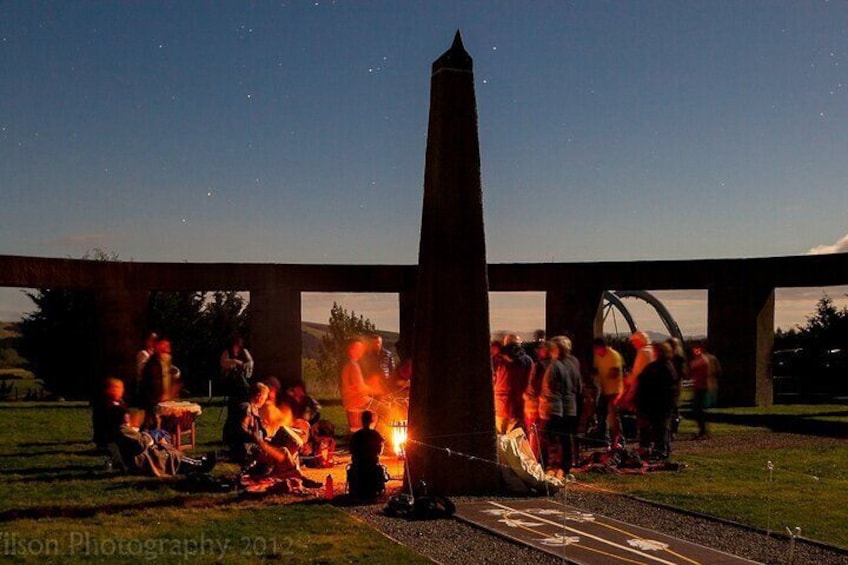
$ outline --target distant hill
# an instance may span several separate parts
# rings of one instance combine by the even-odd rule
[[[18,326],[18,322],[8,322],[0,321],[0,340],[11,338],[15,338],[20,337]]]
[[[301,325],[302,329],[302,356],[305,358],[317,358],[319,353],[321,341],[322,337],[327,334],[329,328],[328,324],[324,324],[304,321]],[[399,333],[395,332],[383,331],[378,329],[377,333],[383,336],[384,346],[394,352],[394,344],[399,338]]]

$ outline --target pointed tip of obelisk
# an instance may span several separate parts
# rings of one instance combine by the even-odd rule
[[[472,70],[473,66],[473,60],[467,52],[464,47],[460,30],[457,28],[453,42],[450,48],[437,59],[433,64],[432,70],[434,73],[438,70],[443,69],[466,70]]]
[[[462,40],[461,33],[460,29],[457,29],[451,48],[451,50],[458,50],[465,51],[464,46]]]

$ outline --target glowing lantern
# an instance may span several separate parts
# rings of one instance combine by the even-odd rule
[[[408,420],[397,420],[391,422],[392,436],[392,444],[395,454],[400,458],[404,458],[405,454],[405,445],[407,441],[408,425]]]

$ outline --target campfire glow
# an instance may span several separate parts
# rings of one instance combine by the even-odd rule
[[[405,447],[407,440],[408,424],[408,420],[396,420],[391,423],[392,433],[392,444],[395,454],[400,458],[404,458],[405,454]]]

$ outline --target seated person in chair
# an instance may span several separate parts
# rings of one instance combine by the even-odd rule
[[[386,468],[378,462],[383,449],[384,439],[379,433],[371,428],[374,417],[373,413],[367,410],[362,413],[362,428],[354,433],[351,437],[350,443],[351,463],[348,469],[348,487],[351,495],[361,497],[372,497],[381,494],[385,489],[385,484],[388,479]]]
[[[126,414],[124,422],[114,440],[122,465],[131,472],[159,477],[167,477],[179,474],[204,473],[211,471],[215,464],[215,459],[214,455],[197,459],[187,457],[172,445],[168,441],[162,434],[153,434],[148,431],[140,431],[139,426],[143,423],[145,416],[144,410],[132,410]]]

